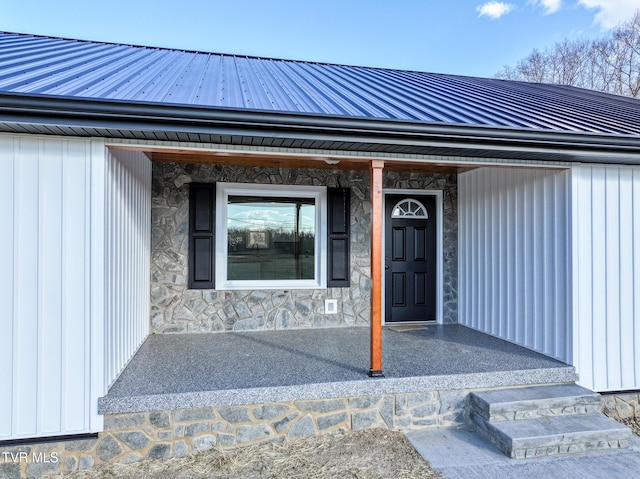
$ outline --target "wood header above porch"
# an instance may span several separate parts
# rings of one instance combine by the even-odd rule
[[[152,161],[157,162],[190,163],[195,164],[213,164],[273,168],[291,168],[345,170],[369,170],[371,158],[351,158],[284,153],[280,154],[256,152],[211,152],[195,150],[146,147],[142,149]],[[458,174],[475,168],[468,165],[431,162],[420,160],[411,161],[406,159],[396,160],[385,158],[385,170],[390,171],[447,174]],[[129,149],[123,145],[109,148],[124,149]]]

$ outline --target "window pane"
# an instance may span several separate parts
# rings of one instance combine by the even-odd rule
[[[315,203],[313,199],[305,198],[260,198],[244,196],[229,196],[227,215],[227,241],[228,247],[227,280],[280,280],[315,279]]]

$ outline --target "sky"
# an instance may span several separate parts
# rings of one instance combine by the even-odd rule
[[[83,0],[0,0],[0,30],[5,31],[110,42],[267,57],[489,77],[494,76],[504,65],[512,65],[536,48],[541,49],[563,39],[594,38],[603,36],[619,23],[630,18],[640,6],[640,0],[324,0],[225,0],[112,0],[96,2]]]

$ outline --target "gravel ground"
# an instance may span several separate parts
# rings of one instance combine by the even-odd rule
[[[368,430],[343,432],[317,437],[243,448],[230,451],[211,450],[191,457],[161,461],[149,461],[125,465],[102,465],[86,471],[80,471],[66,475],[48,476],[52,478],[79,479],[108,479],[116,478],[139,479],[163,479],[167,478],[184,479],[218,478],[233,479],[263,478],[356,479],[390,479],[441,478],[415,450],[402,433],[379,429]]]

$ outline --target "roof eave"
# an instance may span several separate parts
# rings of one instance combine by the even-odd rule
[[[399,145],[437,149],[473,152],[473,156],[482,151],[508,155],[515,152],[538,153],[545,156],[554,155],[566,161],[595,161],[640,164],[640,136],[511,128],[487,126],[429,123],[378,119],[334,117],[315,115],[215,108],[106,100],[0,93],[0,122],[9,123],[88,128],[105,132],[111,129],[154,132],[175,132],[265,138],[279,138],[381,145]]]

